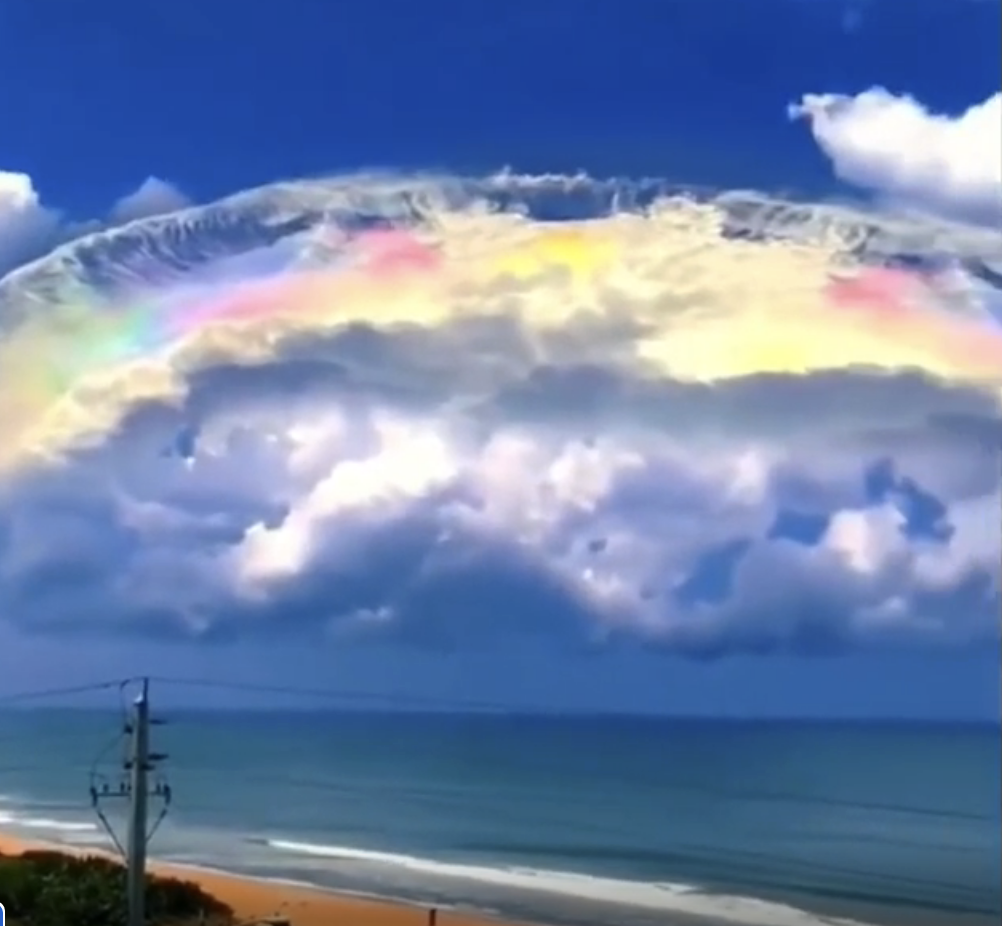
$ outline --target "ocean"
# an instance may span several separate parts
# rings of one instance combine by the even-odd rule
[[[396,713],[177,712],[153,729],[153,749],[170,754],[161,767],[174,795],[167,815],[152,837],[150,853],[156,858],[422,903],[471,908],[541,923],[631,926],[694,922],[818,926],[844,920],[906,926],[998,923],[1000,914],[1000,789],[1002,754],[999,726],[917,725]],[[110,845],[90,805],[89,784],[115,783],[122,752],[120,716],[94,710],[46,710],[0,713],[0,828],[9,834],[79,845]],[[110,797],[101,803],[124,842],[121,810]]]

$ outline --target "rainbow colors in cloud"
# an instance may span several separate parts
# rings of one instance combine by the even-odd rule
[[[963,294],[944,292],[943,280],[936,274],[881,268],[868,268],[853,274],[831,279],[826,291],[834,309],[857,314],[856,323],[871,329],[889,342],[908,344],[929,355],[940,355],[966,367],[969,376],[997,379],[1002,368],[1002,331],[986,312],[980,319],[950,311],[950,300],[960,302]]]
[[[520,216],[443,211],[411,225],[351,233],[323,224],[260,249],[239,251],[240,267],[214,258],[172,274],[107,273],[111,282],[89,283],[85,276],[52,277],[38,271],[46,286],[32,289],[30,273],[20,292],[33,309],[0,340],[0,412],[15,448],[71,445],[79,435],[111,427],[132,403],[182,391],[187,373],[208,362],[265,363],[280,358],[286,340],[336,337],[349,326],[366,325],[391,333],[405,327],[444,332],[469,318],[504,319],[520,328],[535,363],[596,363],[622,367],[631,376],[712,382],[764,373],[804,375],[819,369],[919,370],[943,381],[1002,394],[1002,330],[986,311],[979,315],[937,276],[851,263],[837,241],[806,236],[803,240],[738,239],[724,234],[720,208],[678,198],[644,214],[616,214],[588,221],[547,225]],[[478,356],[469,352],[455,362],[476,365]]]

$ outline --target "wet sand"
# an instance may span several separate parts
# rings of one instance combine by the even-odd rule
[[[165,864],[150,862],[150,872],[197,883],[206,891],[231,907],[240,923],[249,925],[270,918],[284,918],[293,926],[427,926],[430,921],[428,909],[400,904],[349,897],[326,891]],[[81,852],[56,844],[27,841],[0,834],[0,854],[15,855],[30,849],[55,850],[77,855],[109,855],[93,851]],[[498,921],[439,909],[437,916],[437,926],[499,926]]]

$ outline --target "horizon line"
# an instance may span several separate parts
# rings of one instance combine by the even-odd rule
[[[229,704],[200,705],[195,703],[159,701],[157,710],[190,714],[316,714],[339,715],[455,717],[564,720],[614,720],[689,723],[760,724],[879,725],[1001,727],[1002,717],[934,717],[879,715],[851,715],[770,714],[756,715],[660,712],[629,710],[567,709],[534,707],[488,708],[464,707],[430,707],[426,705],[410,708],[397,705],[384,707],[321,704],[294,706],[287,705]],[[116,713],[120,710],[113,706],[77,704],[18,704],[4,705],[0,701],[0,715],[33,713],[50,711],[92,713]]]

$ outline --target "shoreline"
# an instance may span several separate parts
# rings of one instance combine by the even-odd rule
[[[300,879],[230,870],[201,862],[173,862],[150,857],[147,873],[193,883],[232,908],[237,926],[404,926],[549,926],[566,921],[562,915],[551,918],[514,911],[507,912],[444,901],[434,904],[397,896],[330,887]],[[754,906],[771,906],[787,926],[822,926],[947,926],[990,926],[998,921],[993,914],[977,911],[957,911],[945,918],[943,910],[914,907],[889,909],[874,901],[849,910],[805,903],[806,898],[747,895],[723,895],[725,899],[748,901]],[[738,926],[766,921],[748,919],[749,911],[707,912],[684,908],[649,910],[642,904],[634,914],[645,922],[656,915],[665,926]],[[50,851],[76,857],[100,857],[122,864],[120,855],[110,849],[78,846],[60,842],[13,835],[0,829],[0,855],[15,856],[34,850]],[[597,906],[612,910],[618,903],[592,899]],[[710,896],[712,892],[695,891],[697,897]]]
[[[196,883],[205,891],[231,907],[238,922],[246,924],[284,918],[293,926],[335,926],[340,923],[346,926],[423,926],[431,922],[430,907],[396,900],[356,895],[298,882],[249,876],[210,867],[163,862],[151,859],[148,865],[148,873]],[[54,851],[77,857],[96,856],[120,861],[118,855],[106,850],[89,848],[83,849],[54,842],[21,838],[0,831],[0,855],[16,856],[32,850]],[[493,918],[488,915],[461,911],[443,906],[437,908],[437,926],[539,926]]]

